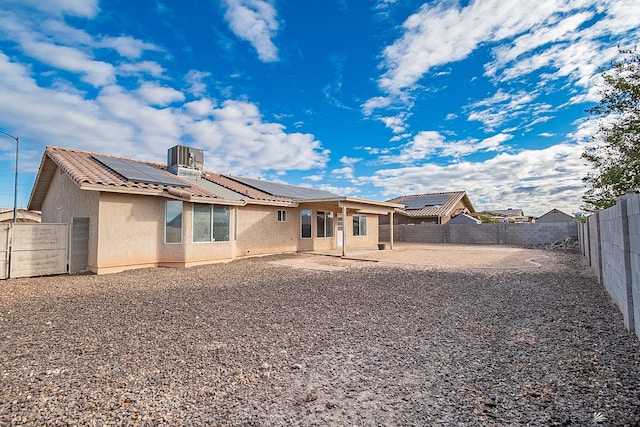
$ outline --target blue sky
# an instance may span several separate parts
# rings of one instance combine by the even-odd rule
[[[596,124],[584,111],[598,100],[599,70],[617,56],[618,46],[632,47],[640,41],[640,3],[636,0],[484,0],[480,1],[344,0],[222,0],[218,1],[120,0],[3,0],[0,12],[0,129],[20,138],[18,206],[26,206],[45,145],[61,146],[154,161],[165,161],[167,149],[179,143],[205,149],[205,169],[319,188],[349,196],[383,201],[400,195],[465,190],[477,210],[521,208],[529,215],[540,215],[555,207],[571,214],[579,210],[587,167],[580,157]],[[12,207],[16,141],[0,134],[0,206]]]

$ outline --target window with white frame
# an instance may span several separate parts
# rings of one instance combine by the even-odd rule
[[[277,221],[280,222],[286,222],[287,220],[287,211],[285,210],[278,210],[277,215]]]
[[[183,205],[181,201],[170,200],[166,202],[165,219],[165,243],[182,243],[182,215]]]
[[[366,218],[367,220],[366,215],[354,215],[353,218],[353,236],[367,236]]]
[[[317,231],[317,237],[334,237],[334,219],[333,212],[317,211],[316,215]]]
[[[194,204],[193,213],[193,242],[210,242],[229,241],[230,208],[226,206],[202,204]]]
[[[311,219],[312,211],[310,210],[301,210],[301,239],[308,239],[312,238],[312,217]]]

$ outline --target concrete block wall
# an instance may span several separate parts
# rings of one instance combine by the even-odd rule
[[[504,229],[507,224],[482,224],[478,225],[474,224],[452,224],[441,226],[448,228],[449,243],[464,244],[499,244],[500,242],[499,236],[504,234],[500,229]]]
[[[630,323],[632,319],[628,309],[629,302],[627,288],[627,266],[625,260],[628,249],[627,247],[628,235],[625,237],[624,228],[627,222],[626,213],[626,206],[619,202],[618,204],[600,213],[599,223],[600,231],[600,254],[602,266],[602,283],[605,287],[612,298],[619,307],[624,317],[625,325],[628,328],[635,326]]]
[[[627,213],[629,236],[629,246],[630,254],[629,258],[631,273],[631,293],[632,310],[636,334],[640,337],[640,197],[631,197],[627,199]]]
[[[442,243],[446,242],[445,235],[445,231],[443,226],[436,224],[421,224],[419,225],[406,225],[394,226],[394,237],[396,241],[401,241],[395,236],[403,235],[405,242]],[[403,228],[402,233],[395,234],[398,228]]]
[[[541,245],[562,240],[568,237],[577,237],[578,230],[576,221],[570,222],[556,222],[525,224],[509,224],[506,228],[507,235],[506,240],[507,244],[522,245]]]
[[[640,195],[630,194],[619,198],[616,205],[605,210],[596,211],[581,228],[579,235],[584,255],[589,259],[590,263],[600,282],[605,288],[622,313],[625,325],[630,332],[635,332],[640,339]]]
[[[525,245],[539,245],[551,243],[562,240],[568,237],[577,237],[578,227],[576,221],[566,222],[531,224],[508,224],[504,223],[492,224],[442,224],[394,225],[394,241],[401,242],[440,243],[465,244],[500,244]],[[389,225],[379,225],[379,241],[390,241]]]

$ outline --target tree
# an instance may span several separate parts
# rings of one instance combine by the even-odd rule
[[[480,219],[481,223],[485,224],[486,223],[496,223],[499,221],[496,219],[491,215],[489,214],[480,214],[478,218]]]
[[[627,192],[640,190],[640,53],[634,49],[619,49],[622,59],[611,62],[610,69],[601,72],[604,84],[600,92],[601,99],[598,105],[586,111],[599,118],[598,128],[591,137],[595,143],[583,152],[582,157],[591,163],[592,169],[582,180],[591,186],[583,197],[583,210],[590,212],[615,205],[617,198]]]

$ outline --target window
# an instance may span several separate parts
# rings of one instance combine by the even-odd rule
[[[211,205],[201,204],[195,204],[193,214],[193,242],[229,241],[229,234],[230,212],[228,206]]]
[[[317,221],[317,237],[334,237],[334,230],[333,212],[328,212],[318,211],[316,215]]]
[[[165,227],[165,243],[181,243],[182,229],[182,211],[183,207],[181,201],[167,201],[166,204]]]
[[[287,211],[285,210],[278,210],[277,214],[278,216],[277,222],[286,222],[287,220]]]
[[[365,236],[367,235],[366,226],[366,216],[364,215],[354,215],[353,218],[353,236]]]
[[[311,218],[312,213],[311,210],[301,210],[301,238],[305,239],[309,239],[312,237],[311,228],[312,224],[311,223],[312,219]]]

